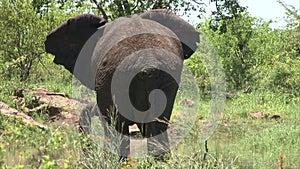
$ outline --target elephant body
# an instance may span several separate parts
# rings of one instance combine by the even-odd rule
[[[63,65],[87,87],[96,91],[97,97],[97,103],[100,111],[106,137],[108,138],[112,137],[107,127],[112,124],[111,118],[115,116],[115,130],[123,136],[121,137],[119,157],[128,157],[130,153],[129,145],[130,141],[126,136],[130,135],[128,125],[137,124],[143,136],[148,139],[148,150],[149,154],[156,156],[170,152],[167,130],[180,80],[180,75],[182,68],[183,60],[189,58],[196,48],[196,44],[199,40],[199,33],[190,25],[174,14],[166,10],[155,10],[139,15],[135,15],[129,18],[119,18],[111,23],[107,23],[101,18],[93,15],[87,14],[80,15],[65,22],[49,34],[46,41],[46,51],[56,56],[54,62]],[[164,96],[159,92],[152,92],[158,90],[162,91]],[[77,28],[73,32],[73,27]],[[59,44],[67,44],[67,46]]]

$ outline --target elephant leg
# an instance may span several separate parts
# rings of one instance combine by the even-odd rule
[[[137,124],[141,130],[142,135],[147,138],[148,154],[152,156],[159,157],[164,155],[170,153],[170,149],[168,135],[167,130],[174,102],[178,88],[178,85],[175,80],[166,73],[162,71],[154,69],[149,69],[149,72],[144,72],[139,76],[135,80],[131,85],[132,89],[132,100],[136,108],[141,111],[147,111],[150,107],[154,106],[154,111],[153,113],[157,114],[162,113],[156,118],[151,117],[154,114],[149,114],[144,117],[147,119],[151,119],[152,121],[147,123]],[[162,112],[157,112],[161,110],[161,105],[164,101],[164,98],[159,95],[154,96],[154,102],[150,104],[148,98],[149,100],[149,93],[155,89],[159,89],[163,91],[167,99],[165,110]]]
[[[85,135],[89,135],[91,132],[91,119],[93,116],[92,112],[93,110],[94,105],[95,107],[95,103],[90,103],[83,108],[80,114],[79,121],[79,131]]]
[[[124,120],[123,120],[118,117],[119,115],[116,111],[115,113],[108,116],[102,114],[101,117],[102,125],[103,125],[106,142],[104,143],[106,148],[112,150],[112,152],[117,152],[120,158],[120,160],[126,160],[130,153],[130,143],[129,132],[128,123]],[[110,112],[114,111],[115,110],[111,109]]]
[[[112,139],[112,135],[110,130],[111,122],[110,118],[106,116],[102,115],[100,116],[100,120],[101,120],[104,132],[105,139],[108,141],[110,141]]]
[[[93,108],[95,105],[95,103],[90,103],[85,107],[83,108],[80,114],[79,121],[79,132],[83,134],[85,136],[89,136],[87,135],[91,134],[91,119],[93,116]],[[92,140],[87,140],[83,139],[79,142],[81,142],[82,149],[85,154],[88,154],[92,149]]]
[[[112,127],[114,121],[113,120],[113,116],[112,118],[111,113],[114,109],[113,108],[113,104],[110,93],[105,92],[104,88],[99,90],[97,90],[97,102],[100,112],[100,118],[104,132],[105,139],[106,141],[105,145],[108,149],[111,147],[111,143],[114,138],[114,127]]]
[[[120,159],[125,159],[129,156],[130,150],[130,145],[129,130],[128,126],[130,121],[127,120],[127,119],[120,115],[113,103],[113,99],[110,91],[110,86],[108,85],[104,85],[103,87],[98,90],[97,91],[97,100],[98,104],[101,114],[101,118],[104,129],[105,136],[108,141],[106,146],[114,152],[118,152]]]
[[[119,154],[120,160],[125,160],[129,157],[130,153],[130,145],[129,128],[129,124],[127,120],[122,117],[119,117],[116,124],[116,131],[119,133],[117,139],[120,139],[118,140],[119,146]],[[119,116],[121,116],[120,114]]]
[[[170,147],[168,135],[167,131],[175,99],[178,88],[178,85],[173,81],[164,81],[166,82],[159,86],[160,89],[164,91],[164,92],[167,97],[167,103],[164,111],[161,116],[156,119],[152,122],[145,124],[145,130],[147,138],[148,153],[156,157],[161,157],[171,152]],[[158,105],[160,101],[159,98],[155,99]]]
[[[164,155],[170,153],[170,149],[168,136],[167,129],[168,125],[163,122],[155,121],[156,122],[151,122],[145,125],[145,130],[147,138],[147,140],[148,154],[155,157],[159,157]]]

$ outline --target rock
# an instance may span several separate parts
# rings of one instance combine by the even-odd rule
[[[249,117],[254,118],[263,118],[276,119],[283,118],[287,116],[288,115],[282,114],[270,114],[263,112],[252,112],[254,113],[250,113]]]
[[[57,123],[68,125],[77,123],[79,119],[79,112],[86,104],[78,101],[71,98],[66,94],[64,93],[60,93],[49,91],[43,88],[32,89],[34,90],[24,89],[19,89],[15,91],[15,93],[16,101],[20,103],[25,102],[23,108],[25,112],[26,113],[30,114],[32,112],[46,112],[50,118],[51,122],[59,122]],[[27,96],[32,96],[32,100],[29,100],[29,101],[24,98]],[[31,103],[26,103],[26,102],[30,102]]]
[[[267,117],[267,114],[263,112],[254,112],[250,113],[249,117],[254,118],[258,118]]]
[[[193,100],[186,98],[185,97],[182,101],[183,103],[189,107],[190,107],[194,106],[195,102]]]
[[[288,116],[284,114],[271,114],[273,115],[269,115],[268,118],[273,119],[275,119],[284,118]]]
[[[137,135],[135,134],[140,133],[140,131],[137,125],[136,124],[132,124],[134,125],[129,126],[129,131],[130,135]]]

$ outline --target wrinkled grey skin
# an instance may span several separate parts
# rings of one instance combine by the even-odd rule
[[[68,70],[86,86],[91,89],[96,91],[97,95],[97,103],[100,111],[106,137],[111,137],[106,126],[111,124],[112,111],[116,105],[119,111],[117,113],[115,129],[124,136],[129,136],[129,131],[128,126],[136,123],[140,129],[143,136],[148,139],[148,151],[150,155],[158,156],[170,152],[168,137],[166,132],[170,118],[176,94],[178,90],[183,61],[191,56],[197,48],[196,44],[199,40],[199,33],[189,24],[174,14],[166,10],[155,10],[138,15],[135,15],[130,18],[120,18],[111,23],[107,23],[103,18],[94,15],[88,14],[79,15],[70,19],[51,32],[47,37],[45,44],[47,52],[55,55],[54,63],[63,65]],[[151,106],[155,112],[163,101],[158,95],[154,95],[151,102],[148,95],[155,89],[159,89],[163,91],[166,97],[166,104],[162,112],[156,116],[151,117],[151,113],[146,113],[143,118],[135,116],[139,112],[147,111]],[[120,144],[120,151],[119,155],[122,157],[128,157],[130,152],[129,147],[130,140],[124,137]],[[138,72],[131,81],[129,86],[123,86],[122,77],[125,82],[129,75]],[[121,96],[129,95],[129,102],[135,109],[127,108],[127,104]],[[115,78],[120,82],[113,84]],[[125,89],[129,87],[129,91]]]

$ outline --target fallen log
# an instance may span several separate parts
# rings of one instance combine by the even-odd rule
[[[40,128],[46,130],[50,129],[49,128],[48,126],[38,122],[32,119],[33,118],[29,116],[24,113],[17,110],[11,107],[5,103],[0,101],[0,111],[3,115],[11,117],[20,118],[27,124],[32,124],[39,127]]]

